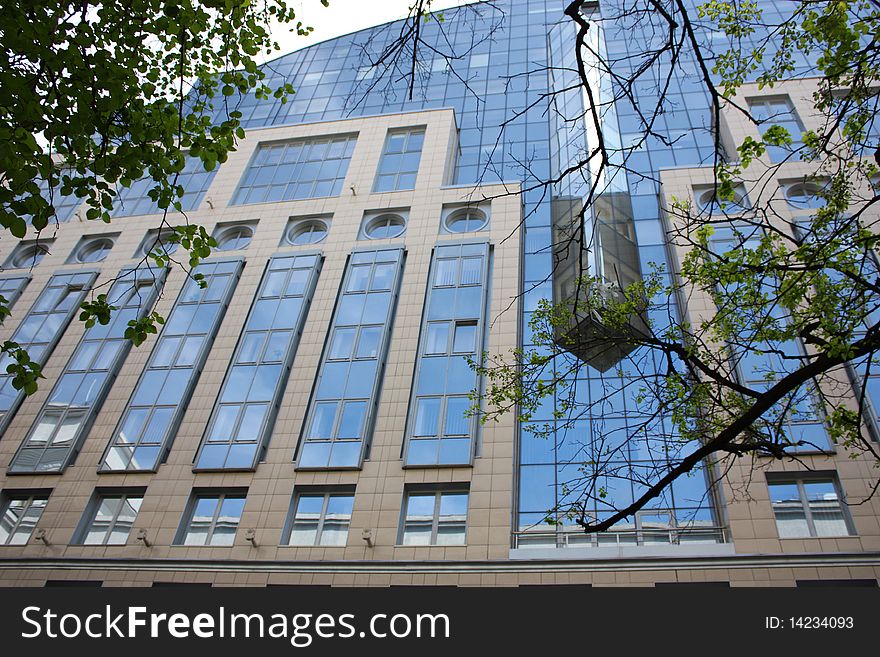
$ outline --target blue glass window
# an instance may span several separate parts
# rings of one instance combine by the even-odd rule
[[[338,136],[260,145],[242,179],[231,205],[276,202],[339,195],[344,181],[356,141],[356,135],[338,135]]]
[[[238,260],[201,263],[194,272],[204,274],[205,289],[194,279],[187,280],[157,342],[150,359],[135,388],[103,459],[101,469],[105,471],[151,471],[157,469],[170,446],[210,347],[238,281],[242,263]]]
[[[125,337],[129,322],[141,318],[151,311],[164,277],[164,270],[156,280],[150,270],[128,270],[121,273],[108,294],[108,302],[116,308],[107,324],[96,324],[87,330],[56,383],[30,431],[12,461],[9,472],[61,472],[75,457],[131,346],[131,341]]]
[[[388,133],[379,166],[374,187],[374,192],[379,192],[414,189],[416,181],[425,134],[425,127],[418,127],[404,130],[393,130]]]
[[[54,275],[50,280],[11,337],[19,346],[27,350],[30,360],[43,366],[91,287],[97,275],[95,272],[74,272]],[[12,386],[13,376],[5,372],[10,362],[8,356],[4,355],[0,360],[0,435],[6,429],[11,418],[23,398],[23,393]]]
[[[473,455],[476,424],[470,412],[471,402],[469,395],[478,385],[477,376],[468,364],[466,357],[477,359],[482,352],[489,258],[488,243],[436,247],[433,258],[416,369],[416,383],[410,406],[410,415],[404,461],[410,466],[462,465],[470,463]]]
[[[316,254],[294,256],[278,256],[270,260],[227,374],[195,462],[195,469],[254,469],[268,441],[282,393],[290,371],[305,317],[318,276],[320,257]]]
[[[198,208],[212,182],[217,170],[217,166],[211,171],[206,171],[200,158],[194,157],[186,157],[184,167],[177,176],[176,184],[184,189],[183,195],[179,200],[181,204],[181,211],[192,211]],[[129,188],[120,188],[111,216],[117,217],[143,215],[160,213],[164,212],[149,195],[150,190],[154,188],[156,183],[149,175],[133,182]],[[169,207],[169,212],[174,210]]]
[[[297,463],[299,468],[351,468],[360,466],[370,440],[375,405],[380,383],[379,378],[385,360],[391,319],[396,305],[403,254],[401,248],[372,251],[360,251],[352,254],[343,280],[341,294],[328,335],[328,341],[307,415]]]

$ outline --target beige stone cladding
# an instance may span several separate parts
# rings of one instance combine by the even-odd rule
[[[75,460],[62,474],[7,475],[8,466],[83,333],[83,323],[73,320],[49,359],[39,391],[24,401],[0,443],[0,490],[7,495],[26,490],[52,489],[40,523],[49,544],[30,539],[24,546],[0,545],[0,559],[19,558],[64,562],[69,559],[234,560],[271,563],[276,561],[481,560],[506,557],[510,539],[515,419],[511,416],[479,429],[479,450],[472,467],[403,468],[401,454],[433,246],[465,239],[488,241],[492,246],[487,349],[498,353],[515,347],[517,340],[521,202],[517,185],[451,186],[458,136],[453,110],[440,109],[251,131],[219,169],[198,209],[184,215],[168,214],[170,226],[186,221],[213,229],[218,223],[257,222],[253,240],[245,250],[216,253],[214,257],[242,257],[246,264],[166,461],[153,473],[97,473],[99,463],[155,343],[155,338],[130,352]],[[387,245],[404,246],[406,256],[370,453],[361,470],[296,472],[294,456],[347,259],[354,248]],[[275,254],[320,251],[325,260],[264,460],[253,472],[193,473],[193,461],[268,258]],[[231,205],[231,199],[260,144],[342,134],[356,135],[356,144],[339,196],[260,204]],[[138,260],[136,252],[147,231],[161,226],[162,215],[115,218],[111,224],[74,220],[42,231],[54,238],[50,254],[30,272],[32,279],[1,329],[6,340],[53,273],[99,267],[101,283]],[[466,545],[407,547],[396,544],[406,485],[459,483],[469,489]],[[338,547],[288,547],[280,544],[295,485],[357,485],[347,545]],[[193,489],[247,488],[247,499],[232,547],[187,547],[173,544]],[[124,546],[73,545],[77,528],[96,489],[146,488],[134,528]],[[415,190],[371,192],[388,130],[424,125],[425,139]],[[409,209],[405,234],[393,239],[359,240],[362,217],[371,210]],[[454,235],[441,229],[441,213],[453,205],[479,202],[489,209],[489,223],[483,231]],[[291,217],[329,216],[329,235],[320,243],[301,246],[284,245],[282,238]],[[64,264],[82,236],[120,233],[107,259],[94,265]],[[187,276],[183,268],[173,267],[156,310],[167,316]],[[42,573],[33,580],[23,571],[4,570],[3,581],[31,582],[65,576],[63,572]],[[107,573],[106,581],[144,581],[138,573],[120,580]],[[145,529],[150,548],[135,539],[137,529]],[[362,539],[362,529],[372,529],[372,548]],[[5,240],[0,257],[5,261],[12,245]],[[244,538],[247,529],[255,530],[255,546]]]

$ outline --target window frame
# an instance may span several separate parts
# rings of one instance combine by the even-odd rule
[[[789,94],[780,94],[763,97],[752,97],[746,99],[750,116],[754,116],[756,107],[763,107],[768,115],[766,119],[756,120],[756,128],[762,139],[767,129],[773,126],[782,124],[788,122],[790,117],[791,122],[797,125],[800,133],[794,134],[787,128],[792,143],[786,146],[768,146],[765,155],[775,164],[791,161],[800,161],[800,157],[793,157],[800,148],[804,146],[803,135],[806,130],[795,105]],[[781,121],[773,119],[779,117],[781,112],[771,112],[771,104],[783,102],[787,105],[788,116]],[[778,160],[774,155],[778,151],[785,151],[787,155]]]
[[[256,226],[254,222],[232,222],[234,223],[218,224],[212,236],[217,241],[216,251],[221,253],[245,250],[250,246],[255,236],[256,230]],[[233,248],[224,248],[224,245],[236,240],[240,240],[246,237],[248,241],[242,246],[237,246]]]
[[[356,490],[355,486],[337,486],[323,487],[302,486],[295,488],[286,522],[282,536],[282,547],[318,547],[343,548],[347,546],[351,528]],[[352,511],[349,515],[345,533],[346,539],[342,544],[334,544],[320,543],[323,535],[330,501],[332,497],[347,497],[351,499]],[[300,500],[304,497],[322,497],[322,507],[318,520],[318,525],[315,531],[314,543],[291,543],[297,520],[297,511]]]
[[[418,179],[427,131],[427,125],[419,125],[396,128],[392,128],[387,131],[381,154],[377,166],[372,188],[372,193],[386,193],[398,191],[410,191],[416,189],[418,183]],[[403,156],[417,152],[409,149],[411,139],[416,136],[421,136],[421,141],[418,151],[418,160],[415,170],[402,169]],[[394,172],[383,173],[383,167],[390,157],[396,156],[400,158],[398,166]],[[404,139],[401,151],[388,152],[393,138],[402,135]],[[393,176],[393,183],[389,189],[380,189],[380,179]],[[401,187],[402,177],[413,175],[413,181],[411,186]]]
[[[470,492],[468,483],[462,484],[451,484],[439,486],[429,486],[415,485],[405,488],[402,500],[398,533],[397,538],[397,546],[414,548],[433,547],[462,547],[467,545],[467,535],[469,523],[470,503]],[[461,495],[465,496],[466,509],[461,543],[437,543],[441,522],[440,510],[443,495]],[[409,503],[411,498],[420,496],[424,497],[433,496],[434,500],[430,540],[428,544],[405,543]]]
[[[362,230],[361,232],[363,239],[374,241],[381,240],[395,239],[403,236],[407,229],[408,225],[408,211],[383,211],[375,214],[372,213],[364,217]],[[399,228],[399,230],[389,235],[374,235],[373,231],[378,228],[384,228],[387,230],[393,227]]]
[[[141,508],[140,503],[137,509],[131,526],[126,534],[125,540],[121,542],[113,542],[109,541],[118,522],[122,506],[115,512],[105,531],[105,535],[101,541],[90,543],[86,541],[95,522],[103,501],[110,499],[121,499],[123,504],[130,498],[139,498],[142,505],[146,490],[144,486],[134,488],[97,488],[94,492],[92,498],[85,510],[75,533],[72,544],[88,546],[114,546],[127,545]]]
[[[51,248],[54,242],[52,239],[37,239],[33,240],[25,240],[18,243],[5,262],[4,269],[32,269],[40,265],[46,257],[51,255]]]
[[[330,216],[324,215],[310,217],[301,217],[290,220],[284,230],[282,241],[282,246],[308,247],[324,241],[329,233],[330,227]],[[319,231],[323,233],[319,239],[310,240],[306,242],[298,243],[293,240],[305,234],[313,235]]]
[[[231,257],[204,261],[198,266],[197,273],[204,273],[208,288],[202,288],[192,278],[185,281],[168,313],[164,327],[157,337],[147,361],[132,388],[126,404],[107,442],[98,467],[98,472],[155,472],[164,462],[173,444],[179,427],[198,382],[212,346],[237,288],[244,264],[242,257]],[[148,377],[158,378],[164,372],[163,386],[169,382],[173,374],[188,371],[179,399],[162,401],[158,390],[151,402],[137,401]],[[188,313],[186,307],[194,307],[201,313],[209,311],[215,314],[210,323],[195,331],[190,330],[196,323],[194,310],[187,326],[175,326],[175,314],[179,313],[185,319]],[[157,410],[170,413],[159,442],[145,441],[144,436],[155,416]],[[146,413],[135,441],[119,439],[129,418],[141,411]],[[149,467],[130,467],[136,457],[136,450],[144,446],[158,448]],[[127,444],[132,450],[124,468],[112,467],[108,460],[114,450],[124,453]],[[201,342],[190,359],[180,361],[187,339],[197,339]],[[213,292],[210,285],[219,278],[224,278],[222,285]],[[168,363],[159,360],[169,353],[172,357]],[[172,345],[171,352],[164,352],[166,345]],[[216,311],[209,307],[215,305]]]
[[[191,493],[184,511],[181,522],[172,544],[174,546],[193,548],[203,547],[208,548],[214,548],[218,547],[229,548],[234,547],[238,530],[241,526],[241,521],[244,513],[248,492],[248,488],[194,488]],[[227,545],[211,543],[215,534],[219,515],[226,499],[240,499],[244,501],[241,514],[238,518],[231,542]],[[205,544],[194,544],[185,542],[191,530],[193,519],[200,499],[213,499],[217,500],[208,529]]]
[[[257,144],[247,165],[243,170],[229,201],[229,206],[233,207],[339,197],[344,187],[359,136],[358,132],[342,132],[344,133],[319,135],[284,140],[264,141]],[[334,177],[322,177],[321,169],[329,161],[337,161]],[[342,150],[339,157],[329,158],[327,152],[333,143],[340,143]],[[324,153],[321,160],[310,159],[311,152],[323,147]],[[317,193],[321,184],[332,182],[328,193]],[[309,185],[309,192],[305,195],[299,195],[297,187]],[[289,176],[284,176],[284,167],[289,167]],[[276,158],[271,152],[282,149]],[[280,175],[279,181],[274,180]]]
[[[464,416],[460,420],[468,426],[467,434],[446,433],[449,405],[469,398],[469,392],[448,387],[457,361],[463,361],[467,355],[481,363],[487,337],[487,318],[490,301],[491,277],[494,256],[492,246],[487,240],[437,243],[433,250],[424,299],[416,361],[416,370],[409,397],[406,425],[400,455],[404,469],[460,467],[471,467],[479,451],[481,434],[479,423],[474,416]],[[453,290],[456,302],[474,288],[480,289],[479,315],[459,315],[456,311],[449,317],[431,318],[434,295]],[[438,415],[435,435],[418,435],[419,411],[424,400],[439,400],[437,411]],[[440,366],[441,360],[445,361],[443,389],[423,391],[419,374],[426,367]],[[470,327],[473,333],[473,350],[467,351],[456,350],[456,335],[458,327]],[[467,460],[453,459],[444,461],[444,450],[467,438]],[[442,351],[432,350],[431,328],[439,325],[446,325],[446,342]],[[414,461],[411,455],[421,448],[436,448],[436,459],[431,461]],[[476,273],[466,269],[469,261],[479,260],[479,280],[476,284],[465,276]],[[481,376],[474,374],[474,385],[477,390],[482,390],[484,383]],[[454,263],[444,269],[442,263]],[[451,281],[443,277],[451,275]],[[448,459],[451,452],[445,452]]]
[[[769,472],[765,474],[770,505],[777,531],[780,540],[793,539],[797,540],[810,539],[833,539],[858,535],[845,501],[845,494],[836,471],[790,472]],[[810,505],[810,501],[805,489],[805,485],[810,483],[832,484],[837,496],[837,504],[846,529],[847,533],[821,536],[817,533]],[[778,517],[773,502],[772,486],[796,485],[798,490],[800,508],[803,513],[809,534],[805,536],[781,536]]]
[[[24,513],[22,513],[4,541],[0,543],[0,548],[7,546],[21,546],[29,543],[33,535],[33,530],[37,528],[53,491],[52,489],[8,489],[0,492],[0,523],[4,519],[12,501],[23,500],[27,502]],[[23,543],[12,543],[9,539],[16,535],[28,510],[32,508],[33,502],[37,499],[45,500],[42,507]]]

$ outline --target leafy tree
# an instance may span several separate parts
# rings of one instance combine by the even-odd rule
[[[0,10],[0,197],[0,222],[7,235],[20,240],[32,230],[38,239],[57,224],[56,205],[61,197],[73,196],[85,202],[87,220],[109,222],[118,191],[147,176],[154,184],[148,194],[163,212],[162,225],[172,231],[168,242],[177,242],[188,252],[184,268],[193,268],[217,246],[202,226],[190,224],[184,213],[181,225],[170,225],[167,213],[180,213],[183,190],[177,180],[187,157],[198,158],[207,171],[222,163],[245,135],[238,112],[230,110],[230,101],[242,94],[285,99],[294,90],[288,85],[270,89],[256,60],[279,49],[269,30],[270,22],[289,26],[303,36],[312,30],[296,20],[295,11],[283,0],[133,0],[126,3],[54,0],[5,2]],[[6,341],[1,348],[16,388],[33,393],[41,370],[16,343]],[[112,309],[101,293],[82,305],[82,321],[107,323]],[[130,327],[129,337],[138,345],[163,319],[154,313]],[[166,266],[172,260],[159,240],[143,264]],[[0,320],[8,315],[8,303],[0,296]]]
[[[664,128],[665,118],[683,110],[669,99],[673,81],[693,79],[711,102],[714,161],[703,162],[711,173],[711,188],[701,204],[679,197],[668,204],[665,214],[678,272],[654,266],[638,281],[623,283],[582,264],[568,296],[541,302],[528,327],[533,347],[487,356],[478,368],[488,379],[486,422],[514,409],[536,437],[548,439],[561,428],[578,439],[562,501],[546,515],[548,523],[575,522],[588,532],[608,530],[666,497],[674,483],[707,467],[716,482],[744,456],[753,467],[777,459],[798,459],[811,468],[807,451],[827,451],[824,436],[854,457],[866,456],[880,467],[880,453],[869,410],[880,346],[880,279],[875,183],[880,159],[880,120],[875,120],[880,89],[880,2],[790,2],[786,16],[776,21],[753,1],[620,0],[601,4],[601,15],[578,1],[564,9],[574,25],[577,70],[554,71],[574,78],[573,87],[587,99],[585,113],[565,120],[588,122],[596,137],[558,178],[542,180],[530,187],[554,193],[575,175],[592,181],[574,205],[570,231],[554,241],[554,276],[560,276],[574,254],[597,248],[601,237],[596,213],[615,201],[625,174],[657,186],[661,181],[637,160],[645,143],[676,149],[674,130]],[[742,97],[783,95],[787,79],[815,77],[811,130],[786,129],[779,116],[761,114]],[[614,25],[632,35],[648,35],[643,52],[623,57],[596,45],[595,32]],[[572,355],[604,352],[627,353],[606,377],[601,390],[585,391],[585,361]],[[810,173],[800,174],[803,206],[814,210],[791,214],[779,194],[770,192],[792,163],[803,163]],[[627,426],[593,425],[592,435],[576,436],[580,420],[603,418],[611,399],[626,396],[631,407]],[[619,105],[633,107],[639,134],[622,145],[609,138],[605,124]],[[758,136],[732,143],[724,126],[743,119]],[[532,421],[541,405],[556,403],[552,422]],[[616,498],[614,481],[631,483],[635,499]],[[654,460],[635,470],[626,454],[651,453]],[[583,318],[592,318],[602,329],[572,330]]]

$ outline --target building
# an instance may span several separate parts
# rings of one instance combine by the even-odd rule
[[[638,410],[610,394],[621,376],[605,364],[585,368],[580,385],[608,405],[605,412],[570,425],[545,406],[529,421],[554,425],[553,440],[538,440],[513,414],[482,426],[467,414],[469,390],[482,385],[462,357],[530,345],[528,322],[540,299],[553,298],[553,235],[592,181],[565,178],[550,197],[536,184],[564,169],[590,142],[583,125],[565,120],[583,110],[583,96],[566,89],[574,26],[550,0],[503,0],[503,15],[446,11],[445,35],[467,55],[423,61],[413,101],[402,89],[377,83],[363,53],[380,47],[393,33],[378,27],[309,47],[267,64],[271,83],[290,80],[298,93],[288,105],[243,98],[239,106],[249,136],[216,172],[206,173],[193,163],[184,170],[187,218],[213,230],[219,249],[200,269],[209,284],[204,290],[179,271],[130,270],[160,243],[159,220],[142,181],[123,193],[110,226],[81,225],[75,201],[59,203],[57,233],[3,251],[2,294],[15,303],[2,332],[41,357],[47,379],[36,394],[24,400],[4,382],[0,423],[0,584],[29,586],[73,580],[120,587],[157,584],[502,585],[551,584],[636,585],[695,582],[790,585],[818,581],[876,582],[880,568],[880,499],[847,510],[841,500],[865,494],[876,477],[871,463],[827,450],[801,456],[813,468],[774,462],[746,500],[729,494],[750,475],[745,468],[710,490],[706,471],[675,486],[664,503],[612,532],[585,537],[561,517],[557,526],[543,523],[549,509],[565,504],[567,482],[579,466],[566,436],[625,429]],[[698,81],[685,76],[674,79],[668,95],[679,109],[665,126],[679,136],[673,146],[651,141],[633,162],[641,171],[598,200],[605,243],[633,277],[650,262],[675,263],[676,245],[665,238],[671,199],[699,195],[712,171],[711,106]],[[87,328],[72,319],[90,287],[106,283],[121,312],[109,325]],[[127,319],[154,307],[169,320],[158,338],[132,350],[122,337]],[[607,24],[599,43],[610,54],[636,53],[644,36]],[[638,129],[635,114],[622,102],[605,117],[606,136],[625,142]],[[809,81],[774,90],[793,116],[808,102]],[[755,129],[734,121],[726,126],[731,142]],[[556,91],[554,113],[538,101]],[[792,164],[781,185],[805,173]],[[818,419],[800,428],[821,435]],[[632,454],[620,467],[637,468],[640,460]]]

